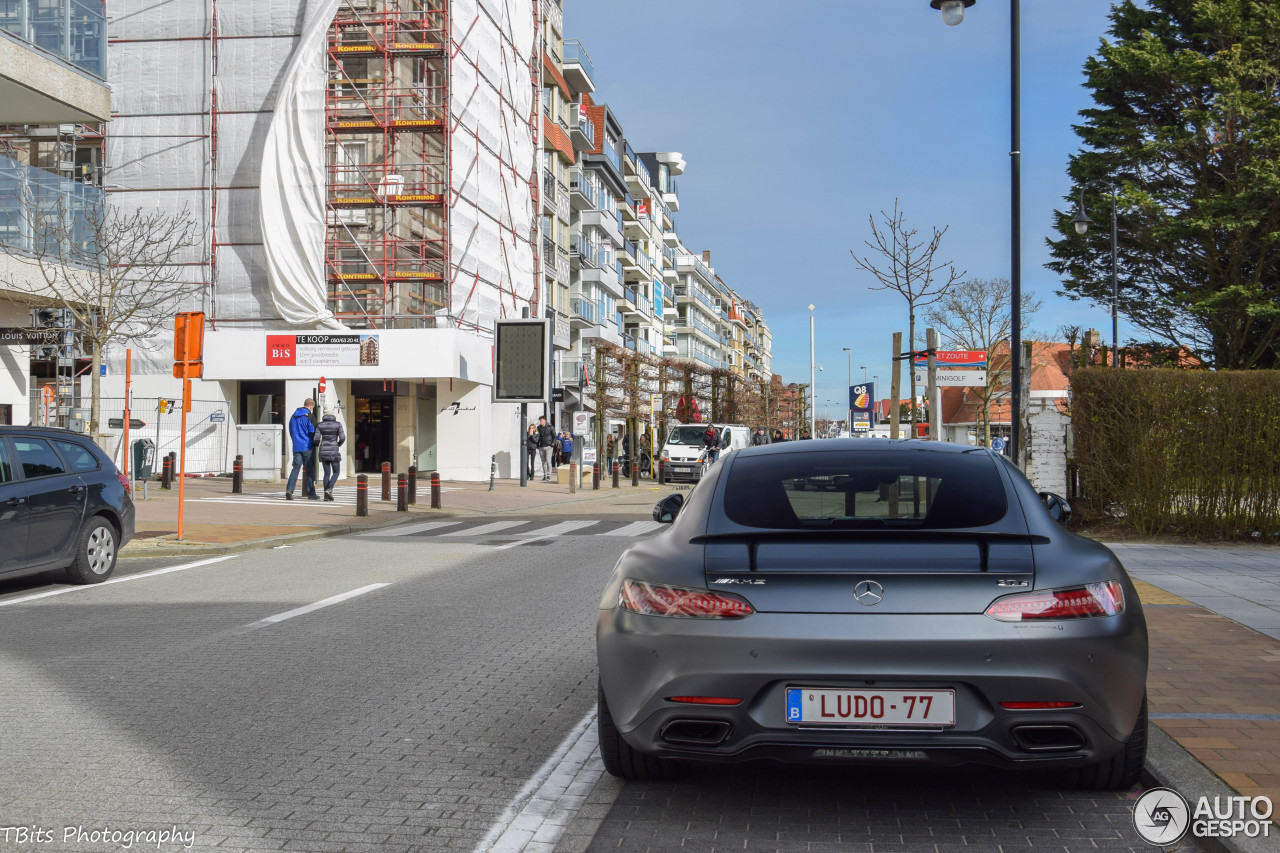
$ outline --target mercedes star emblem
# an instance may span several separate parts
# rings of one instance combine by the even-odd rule
[[[853,593],[856,600],[861,604],[865,606],[874,606],[884,599],[884,588],[880,583],[870,580],[859,581],[855,586]]]

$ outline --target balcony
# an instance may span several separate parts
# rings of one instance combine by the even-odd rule
[[[579,387],[582,385],[583,377],[583,360],[579,359],[561,361],[561,383],[566,386]]]
[[[597,320],[596,304],[582,297],[575,297],[570,300],[569,321],[579,326],[591,326],[596,324]]]
[[[572,210],[593,210],[599,207],[596,198],[596,190],[590,182],[586,180],[586,176],[582,170],[575,168],[570,171],[569,190],[569,197]]]
[[[714,286],[715,279],[714,275],[699,258],[693,255],[684,255],[678,257],[678,266],[682,272],[689,271],[695,272],[699,276],[709,285]]]
[[[8,35],[0,40],[0,125],[19,124],[43,125],[106,121],[111,115],[111,93],[105,82],[107,71],[106,21],[101,0],[0,0],[0,28]]]
[[[593,76],[594,70],[590,57],[579,41],[575,40],[564,40],[563,63],[563,75],[571,87],[580,92],[594,92]]]
[[[574,144],[575,150],[588,151],[595,149],[595,126],[580,104],[576,109],[571,109],[569,127],[571,140]]]
[[[618,210],[624,223],[637,221],[637,215],[633,198],[628,192],[618,203]]]
[[[0,28],[47,53],[100,79],[106,78],[106,19],[103,13],[103,4],[96,0],[6,0],[0,4]]]
[[[69,261],[78,258],[90,260],[96,255],[93,229],[88,220],[103,203],[103,191],[99,188],[63,178],[53,173],[32,167],[0,155],[0,247],[11,251],[33,253],[42,231],[47,237],[68,237],[70,245],[65,246],[57,253]],[[53,230],[42,228],[39,220],[47,218],[59,220]]]
[[[677,183],[674,178],[668,178],[667,185],[662,191],[661,196],[663,203],[674,212],[679,212],[679,205],[678,188]]]
[[[640,267],[637,255],[637,249],[636,245],[633,241],[627,240],[623,242],[623,253],[621,259],[624,273],[638,271]]]
[[[648,197],[651,193],[651,180],[649,172],[643,161],[632,150],[629,143],[625,143],[625,151],[624,169],[625,177],[628,187],[636,197]]]
[[[570,249],[570,258],[571,265],[594,268],[601,266],[601,249],[599,245],[591,243],[582,235],[573,238]]]

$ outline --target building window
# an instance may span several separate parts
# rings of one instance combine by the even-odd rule
[[[12,404],[0,404],[0,425],[12,425]]]

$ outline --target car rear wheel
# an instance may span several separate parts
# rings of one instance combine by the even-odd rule
[[[1109,760],[1069,772],[1066,781],[1070,787],[1091,790],[1121,790],[1129,788],[1139,781],[1145,762],[1148,720],[1146,696],[1144,696],[1139,714],[1133,730],[1118,753]]]
[[[84,584],[99,583],[109,579],[115,567],[118,548],[118,535],[113,525],[107,520],[99,516],[88,520],[79,537],[74,561],[66,571],[73,582]]]
[[[679,775],[679,765],[670,760],[646,754],[632,748],[623,740],[611,716],[602,688],[598,688],[598,716],[597,723],[600,751],[605,768],[610,774],[624,779],[640,781],[657,781],[675,778]]]

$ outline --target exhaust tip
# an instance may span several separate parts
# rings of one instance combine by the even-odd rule
[[[1085,747],[1085,739],[1074,727],[1066,725],[1024,725],[1014,727],[1011,732],[1017,745],[1024,750],[1031,752],[1071,751]]]
[[[679,719],[668,722],[661,730],[660,736],[664,741],[675,744],[706,746],[715,746],[725,742],[733,729],[728,721],[708,719]]]

